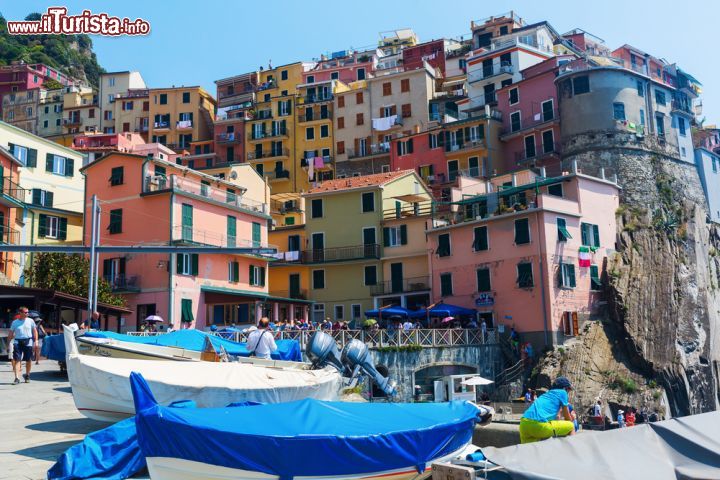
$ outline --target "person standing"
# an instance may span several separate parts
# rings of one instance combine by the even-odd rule
[[[39,364],[39,360],[44,339],[47,335],[42,325],[43,319],[36,314],[33,320],[34,320],[37,332],[37,341],[34,347],[35,361],[37,366]]]
[[[24,360],[26,367],[26,372],[23,376],[25,383],[29,383],[33,357],[33,347],[37,340],[37,330],[34,321],[28,317],[28,309],[22,306],[19,310],[21,317],[11,324],[8,341],[13,343],[13,358],[15,362],[14,369],[15,378],[13,384],[16,385],[20,383],[19,377],[22,369],[22,363]]]
[[[618,410],[617,420],[618,424],[618,428],[625,428],[626,426],[625,422],[624,411],[622,410]]]
[[[593,407],[593,416],[596,417],[602,417],[601,399],[597,398],[595,405]]]
[[[485,320],[486,319],[483,319],[480,324],[482,335],[483,341],[484,343],[487,339],[487,324]]]
[[[249,334],[247,342],[247,347],[251,354],[260,358],[271,359],[271,353],[277,350],[277,346],[274,339],[273,334],[269,329],[269,320],[267,317],[263,317],[260,321],[256,330],[255,330]]]
[[[566,377],[561,376],[556,379],[549,391],[536,399],[526,410],[521,419],[519,429],[521,443],[529,443],[547,439],[554,436],[561,437],[575,434],[574,420],[569,410],[569,393],[572,389],[572,385]],[[564,420],[557,420],[559,413]]]

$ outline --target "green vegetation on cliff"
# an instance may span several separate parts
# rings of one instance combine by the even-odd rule
[[[7,31],[6,20],[0,12],[0,65],[8,65],[15,61],[23,61],[29,64],[42,63],[58,69],[70,76],[81,79],[85,79],[93,86],[98,86],[99,74],[104,71],[97,61],[96,55],[92,50],[92,41],[88,35],[9,35]],[[40,19],[40,14],[32,13],[24,19],[29,21]]]

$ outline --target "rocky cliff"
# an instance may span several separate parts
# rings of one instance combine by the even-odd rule
[[[577,137],[566,146],[566,162],[576,161],[581,171],[598,176],[601,168],[616,174],[621,188],[621,206],[617,213],[618,223],[617,253],[609,256],[606,271],[609,328],[606,335],[617,350],[615,356],[616,364],[643,376],[647,381],[654,380],[664,387],[672,414],[677,416],[718,409],[718,388],[720,348],[720,231],[708,221],[702,188],[694,165],[682,161],[665,145],[646,139],[641,141],[628,135],[608,134]]]

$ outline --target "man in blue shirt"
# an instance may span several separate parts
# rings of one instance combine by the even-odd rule
[[[521,443],[529,443],[546,439],[555,436],[565,436],[575,434],[573,419],[568,408],[569,403],[568,392],[572,390],[572,385],[566,377],[561,376],[556,379],[551,390],[537,398],[527,409],[521,419],[519,430]],[[559,412],[565,420],[557,420]]]

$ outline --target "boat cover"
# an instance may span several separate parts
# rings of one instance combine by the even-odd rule
[[[493,463],[503,466],[506,474],[514,480],[586,479],[661,479],[720,478],[720,412],[712,412],[602,432],[586,432],[566,438],[554,438],[541,442],[502,448],[483,447],[482,452]]]
[[[288,480],[298,476],[333,476],[377,472],[414,467],[420,472],[434,459],[450,454],[464,447],[471,441],[474,426],[480,410],[469,402],[433,403],[363,403],[329,402],[309,399],[279,404],[232,408],[192,409],[171,409],[158,405],[142,375],[133,372],[131,382],[135,403],[138,440],[145,458],[160,457],[179,458],[203,463],[279,476],[280,480]]]
[[[102,478],[106,480],[119,480],[128,478],[146,467],[146,462],[137,442],[135,420],[133,416],[106,428],[87,435],[83,441],[73,446],[60,456],[55,464],[48,470],[47,475],[48,480],[69,480],[91,478]]]
[[[195,329],[188,329],[174,331],[164,334],[149,336],[135,336],[106,331],[94,331],[86,332],[84,336],[99,338],[109,338],[121,341],[170,347],[179,347],[187,350],[200,351],[204,349],[205,338],[209,337],[213,345],[217,350],[221,345],[229,355],[248,357],[251,353],[247,350],[246,343],[239,343],[215,335],[211,335]],[[272,358],[277,360],[302,361],[301,349],[298,340],[276,340],[278,350],[272,353]]]
[[[64,342],[64,337],[61,333],[57,335],[49,335],[44,338],[41,351],[41,355],[51,360],[58,361],[65,361],[66,352]]]

